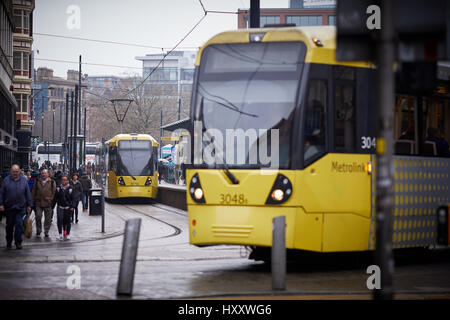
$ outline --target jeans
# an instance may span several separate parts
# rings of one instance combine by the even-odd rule
[[[71,217],[71,213],[70,209],[64,209],[58,206],[57,209],[57,225],[59,234],[62,234],[64,230],[65,231],[67,232],[67,235],[70,235],[71,225],[70,221]]]
[[[12,244],[13,236],[14,235],[15,244],[22,244],[22,236],[24,229],[24,218],[26,214],[25,208],[21,210],[6,210],[6,240],[8,245]]]
[[[89,192],[83,192],[82,195],[82,201],[83,209],[85,210],[89,209],[88,208]]]
[[[78,221],[78,207],[79,201],[76,201],[76,203],[74,211],[72,211],[71,217],[71,221],[73,221],[71,222]],[[74,219],[74,214],[75,215],[75,221]]]

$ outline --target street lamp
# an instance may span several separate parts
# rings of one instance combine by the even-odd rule
[[[55,113],[55,109],[52,105],[52,122],[53,126],[52,131],[52,143],[55,143],[55,119],[54,121]]]

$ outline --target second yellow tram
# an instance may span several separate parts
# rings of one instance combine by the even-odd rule
[[[158,177],[157,166],[158,148],[159,144],[154,138],[149,135],[143,134],[119,134],[106,142],[107,147],[106,154],[105,165],[107,173],[105,195],[106,199],[114,199],[135,198],[154,199],[157,197],[158,187]]]

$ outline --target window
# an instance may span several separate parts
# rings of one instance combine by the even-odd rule
[[[341,152],[355,152],[355,121],[356,117],[355,106],[355,87],[354,82],[355,76],[355,72],[354,68],[337,66],[333,68],[333,76],[335,81],[334,92],[335,118],[335,128],[334,132],[335,140],[335,150]]]
[[[25,71],[29,71],[29,53],[25,52],[17,51],[15,51],[13,55],[13,68],[14,70]]]
[[[28,33],[30,28],[30,12],[26,10],[14,10],[13,13],[14,17],[14,21],[15,27],[19,33]]]
[[[181,80],[193,81],[191,80],[193,80],[194,70],[195,69],[182,69],[181,72]]]
[[[311,80],[310,83],[306,105],[305,113],[304,136],[305,149],[304,150],[304,157],[305,165],[308,165],[326,153],[326,117],[327,95],[327,85],[325,81],[321,80]]]
[[[297,26],[317,26],[322,25],[322,17],[321,15],[313,16],[309,16],[306,15],[302,16],[286,16],[286,23],[292,23],[296,25]]]
[[[336,16],[334,15],[329,15],[328,18],[328,25],[336,25]]]
[[[18,104],[18,112],[27,113],[28,113],[28,108],[27,103],[28,99],[28,95],[24,94],[14,94],[14,98],[15,97]]]
[[[152,73],[150,77],[150,81],[177,81],[178,79],[178,72],[177,68],[158,68]],[[154,69],[150,68],[145,68],[144,71],[144,75],[145,77]]]
[[[260,27],[264,27],[267,24],[280,24],[280,16],[260,16]]]

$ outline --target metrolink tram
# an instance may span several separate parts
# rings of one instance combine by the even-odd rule
[[[104,162],[100,161],[98,166],[103,166],[106,172],[106,176],[105,198],[110,199],[140,198],[151,199],[155,199],[157,195],[158,185],[157,167],[158,145],[157,141],[149,135],[143,134],[119,134],[106,142],[106,152]]]
[[[191,106],[191,115],[193,132],[191,165],[187,170],[187,200],[191,243],[195,245],[234,244],[250,246],[255,251],[270,247],[272,242],[272,219],[278,216],[286,216],[286,248],[320,252],[366,251],[375,249],[375,177],[377,169],[375,161],[376,136],[374,82],[375,67],[368,63],[337,62],[335,58],[336,32],[335,27],[285,27],[241,30],[221,33],[211,39],[198,51]],[[426,247],[438,245],[439,230],[448,230],[448,218],[437,219],[437,207],[450,204],[450,160],[445,142],[450,140],[450,107],[447,81],[441,84],[446,88],[428,94],[409,92],[396,94],[394,133],[395,143],[395,166],[393,222],[393,248]],[[448,237],[442,237],[440,243],[448,246]]]

